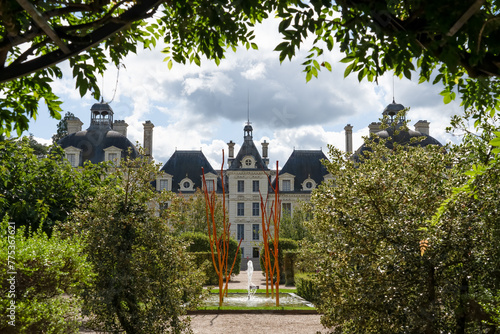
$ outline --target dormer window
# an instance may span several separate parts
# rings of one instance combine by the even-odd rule
[[[159,182],[159,189],[160,191],[164,190],[168,190],[168,180],[164,179],[160,179]]]
[[[68,147],[64,149],[66,158],[73,168],[74,167],[78,167],[80,164],[80,157],[81,149],[71,146]]]
[[[295,176],[289,173],[285,173],[279,176],[279,183],[280,187],[279,189],[280,191],[289,192],[294,190],[295,189],[294,180]]]
[[[206,190],[209,192],[217,191],[217,174],[210,172],[206,174],[205,173]],[[202,180],[201,179],[203,185],[203,178]]]
[[[242,168],[255,168],[255,161],[254,157],[250,156],[245,156],[242,160],[241,164]]]
[[[182,191],[194,191],[194,184],[189,178],[184,178],[179,184],[181,192]]]
[[[120,165],[121,155],[122,150],[120,148],[113,146],[111,146],[104,149],[105,155],[105,161],[109,161],[118,166]]]
[[[307,178],[302,184],[302,190],[305,191],[312,191],[315,187],[316,189],[316,183],[313,179],[309,178]]]
[[[163,191],[163,190],[167,191],[171,191],[172,189],[172,175],[162,172],[161,173],[156,180],[156,190],[159,191]]]

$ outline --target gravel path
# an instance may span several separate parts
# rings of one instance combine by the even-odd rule
[[[239,333],[250,334],[308,334],[325,333],[329,332],[320,324],[320,315],[308,315],[293,315],[287,314],[283,315],[275,314],[198,314],[196,315],[191,315],[191,326],[194,333],[207,334]],[[247,289],[248,285],[248,276],[246,271],[241,271],[239,275],[233,277],[229,283],[229,289]],[[266,287],[265,276],[262,271],[254,271],[252,275],[252,283],[262,289]],[[294,288],[280,285],[280,288]]]
[[[207,334],[239,333],[250,334],[303,334],[328,333],[320,323],[320,315],[286,315],[264,314],[205,314],[203,315],[191,315],[191,326],[194,333]]]
[[[328,333],[328,330],[323,327],[320,322],[320,315],[316,314],[271,314],[263,313],[261,314],[200,314],[190,315],[191,319],[191,327],[196,334],[221,334],[232,333],[255,334],[307,334]],[[246,271],[242,271],[229,282],[229,289],[246,289],[248,286],[248,276]],[[254,271],[252,277],[252,283],[262,289],[265,289],[265,277],[261,271]],[[83,330],[79,333],[92,334],[96,332]],[[286,287],[280,284],[280,289]]]

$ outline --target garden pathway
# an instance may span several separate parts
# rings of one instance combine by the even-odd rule
[[[325,333],[329,332],[320,324],[320,315],[314,314],[273,314],[263,313],[261,314],[203,314],[191,315],[191,326],[195,334],[218,334],[233,333],[256,334],[306,334]],[[248,283],[248,276],[246,271],[241,271],[239,275],[235,276],[229,283],[229,289],[247,289]],[[252,277],[252,283],[262,289],[266,287],[265,276],[262,271],[254,271]],[[280,285],[280,288],[288,288],[284,285]]]

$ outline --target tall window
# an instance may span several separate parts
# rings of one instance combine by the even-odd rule
[[[252,184],[252,188],[253,192],[259,192],[259,181],[257,180],[253,180]]]
[[[283,189],[281,190],[286,191],[291,191],[291,181],[289,180],[283,180],[282,185]]]
[[[244,224],[237,224],[237,240],[240,240],[244,239]]]
[[[108,156],[109,161],[116,163],[118,159],[118,154],[116,153],[109,153]]]
[[[244,180],[238,180],[237,187],[237,191],[240,192],[244,192]]]
[[[67,160],[68,160],[72,167],[77,167],[78,165],[76,159],[76,154],[72,153],[67,153],[66,156]]]
[[[282,203],[282,216],[290,216],[291,214],[291,203]]]
[[[260,239],[259,234],[259,229],[260,225],[258,224],[252,224],[252,240],[258,240]]]
[[[240,202],[241,203],[237,203],[237,216],[244,216],[244,203]]]
[[[160,203],[159,206],[160,215],[162,215],[168,208],[168,203],[166,202],[162,203]]]
[[[160,191],[164,190],[168,190],[168,180],[164,179],[160,179],[159,182],[159,189]]]
[[[206,180],[206,183],[207,191],[210,192],[214,191],[214,180]]]
[[[252,215],[255,216],[259,216],[260,214],[260,203],[256,202],[254,203],[252,203]]]

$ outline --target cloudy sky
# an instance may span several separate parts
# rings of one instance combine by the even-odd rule
[[[328,144],[345,150],[344,126],[349,123],[353,126],[354,149],[362,144],[362,136],[368,135],[368,124],[379,119],[383,110],[393,100],[393,87],[395,101],[411,108],[408,115],[411,125],[422,119],[430,121],[430,134],[443,143],[458,140],[445,132],[451,116],[462,111],[457,102],[444,105],[440,96],[441,86],[418,84],[416,80],[398,79],[389,74],[379,79],[378,84],[365,81],[359,84],[356,74],[344,79],[345,64],[338,62],[344,57],[337,51],[327,54],[319,60],[331,62],[333,72],[322,71],[318,78],[306,83],[302,65],[308,48],[304,48],[293,61],[279,62],[278,52],[272,51],[279,42],[276,22],[269,20],[256,29],[256,41],[260,50],[238,49],[237,53],[229,52],[219,66],[207,61],[202,62],[202,66],[175,64],[169,71],[160,47],[154,50],[143,50],[126,58],[117,76],[117,68],[110,68],[101,80],[104,101],[111,101],[115,119],[123,119],[129,124],[128,136],[131,141],[143,143],[142,123],[146,120],[154,122],[153,155],[157,162],[165,163],[175,150],[202,150],[215,169],[220,167],[223,149],[227,150],[226,143],[232,140],[237,143],[236,150],[243,141],[243,132],[248,110],[254,131],[253,136],[258,148],[263,140],[269,142],[269,156],[272,167],[277,160],[282,166],[294,149],[321,149],[326,153]],[[81,98],[75,87],[67,62],[61,64],[65,74],[63,79],[54,83],[54,92],[63,99],[63,113],[70,111],[82,120],[84,130],[90,123],[90,108],[95,101],[89,94]],[[38,140],[48,143],[55,132],[58,121],[50,118],[43,107],[38,118],[30,123],[30,131]]]

